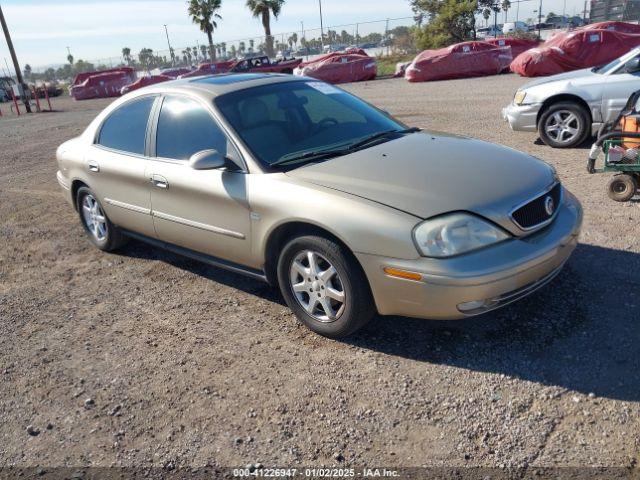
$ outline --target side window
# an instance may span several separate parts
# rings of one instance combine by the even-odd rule
[[[146,133],[149,116],[155,97],[145,97],[138,100],[128,102],[111,113],[102,125],[97,143],[103,146],[121,151],[143,155],[144,154]]]
[[[194,154],[203,150],[214,149],[224,155],[227,155],[227,139],[225,135],[209,112],[196,101],[188,98],[173,96],[167,96],[163,101],[158,121],[156,137],[156,156],[166,158],[182,160],[187,160]]]

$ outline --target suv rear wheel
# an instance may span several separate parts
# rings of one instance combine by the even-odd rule
[[[574,102],[558,102],[548,107],[541,115],[538,125],[538,130],[540,137],[546,145],[556,148],[569,148],[577,146],[584,142],[590,133],[591,125],[590,116],[587,110],[579,104]]]
[[[331,338],[339,338],[351,334],[366,324],[373,316],[375,312],[374,304],[366,278],[360,267],[352,256],[336,243],[331,240],[317,236],[301,236],[290,241],[283,249],[279,258],[277,270],[279,286],[287,304],[301,321],[309,328],[315,332]]]

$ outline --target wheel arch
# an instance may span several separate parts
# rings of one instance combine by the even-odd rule
[[[283,223],[275,227],[268,235],[264,249],[264,271],[268,281],[272,285],[277,285],[277,267],[279,255],[282,249],[288,241],[296,237],[307,235],[316,235],[334,241],[344,249],[345,253],[353,259],[368,280],[362,266],[353,252],[345,242],[335,234],[322,226],[308,222],[295,220]]]
[[[71,186],[71,193],[73,205],[76,212],[78,208],[77,203],[77,194],[78,190],[82,187],[85,187],[90,188],[85,182],[79,179],[76,179],[72,181]]]
[[[588,114],[591,125],[593,122],[593,116],[591,110],[588,103],[581,97],[579,95],[567,93],[562,93],[550,97],[545,100],[542,105],[538,112],[536,119],[536,125],[540,126],[539,125],[540,120],[542,116],[546,111],[550,107],[554,104],[562,102],[572,102],[577,104],[581,106],[585,109]]]

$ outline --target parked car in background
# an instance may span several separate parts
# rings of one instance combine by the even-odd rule
[[[208,75],[215,74],[225,73],[229,72],[231,68],[234,64],[236,60],[225,60],[223,61],[211,62],[207,62],[199,64],[197,68],[186,73],[179,75],[178,79],[179,78],[189,78]]]
[[[0,77],[0,91],[3,92],[3,97],[7,99],[7,100],[12,98],[12,94],[14,85],[16,85],[16,81],[11,77],[4,76],[6,77]]]
[[[353,53],[348,53],[336,52],[327,54],[314,59],[308,62],[302,62],[299,66],[294,69],[294,75],[305,76],[319,79],[326,82],[335,84],[340,83],[363,81],[376,79],[377,69],[376,59],[369,56],[362,50],[356,48]]]
[[[66,199],[73,207],[89,240],[100,250],[114,251],[130,236],[210,264],[278,285],[289,307],[306,326],[323,335],[340,338],[359,329],[376,313],[438,319],[455,319],[480,314],[518,300],[548,283],[558,274],[577,245],[583,214],[577,199],[562,186],[551,166],[529,155],[470,138],[413,129],[342,89],[316,80],[286,75],[237,74],[212,76],[153,85],[115,101],[93,120],[83,134],[57,148],[58,181]]]
[[[602,67],[578,70],[539,79],[526,84],[517,91],[511,104],[503,110],[503,116],[513,130],[538,132],[542,140],[549,146],[560,148],[574,147],[585,141],[590,134],[595,134],[602,124],[616,118],[626,103],[629,96],[640,87],[640,48],[636,48],[626,54]]]
[[[505,35],[509,33],[524,32],[529,32],[529,25],[521,21],[516,22],[507,22],[503,24],[502,31]]]
[[[163,82],[173,80],[173,78],[169,76],[163,75],[152,75],[148,76],[142,77],[131,83],[122,87],[121,94],[124,95],[130,92],[147,86],[152,85]]]
[[[193,69],[189,67],[177,67],[173,68],[169,68],[161,70],[159,74],[170,77],[174,79],[178,78],[179,76],[184,75],[193,71]]]
[[[126,71],[111,71],[104,73],[94,73],[79,84],[76,83],[70,87],[70,95],[76,100],[83,100],[95,98],[106,98],[119,96],[122,88],[135,80],[135,73],[132,74]]]
[[[292,74],[294,69],[302,62],[302,58],[297,58],[278,61],[272,61],[266,56],[258,56],[247,59],[242,59],[235,62],[230,67],[229,71],[234,72],[250,72],[273,73],[283,73]]]
[[[496,27],[492,26],[490,27],[485,27],[477,29],[476,34],[478,38],[494,37],[503,35],[503,32],[501,27],[500,26]]]

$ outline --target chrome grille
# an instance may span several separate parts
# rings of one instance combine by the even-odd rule
[[[562,197],[562,186],[558,182],[553,188],[514,210],[511,215],[514,222],[523,230],[530,230],[544,225],[550,222],[555,216],[560,206]],[[554,206],[550,214],[547,208],[549,201],[550,198]]]

